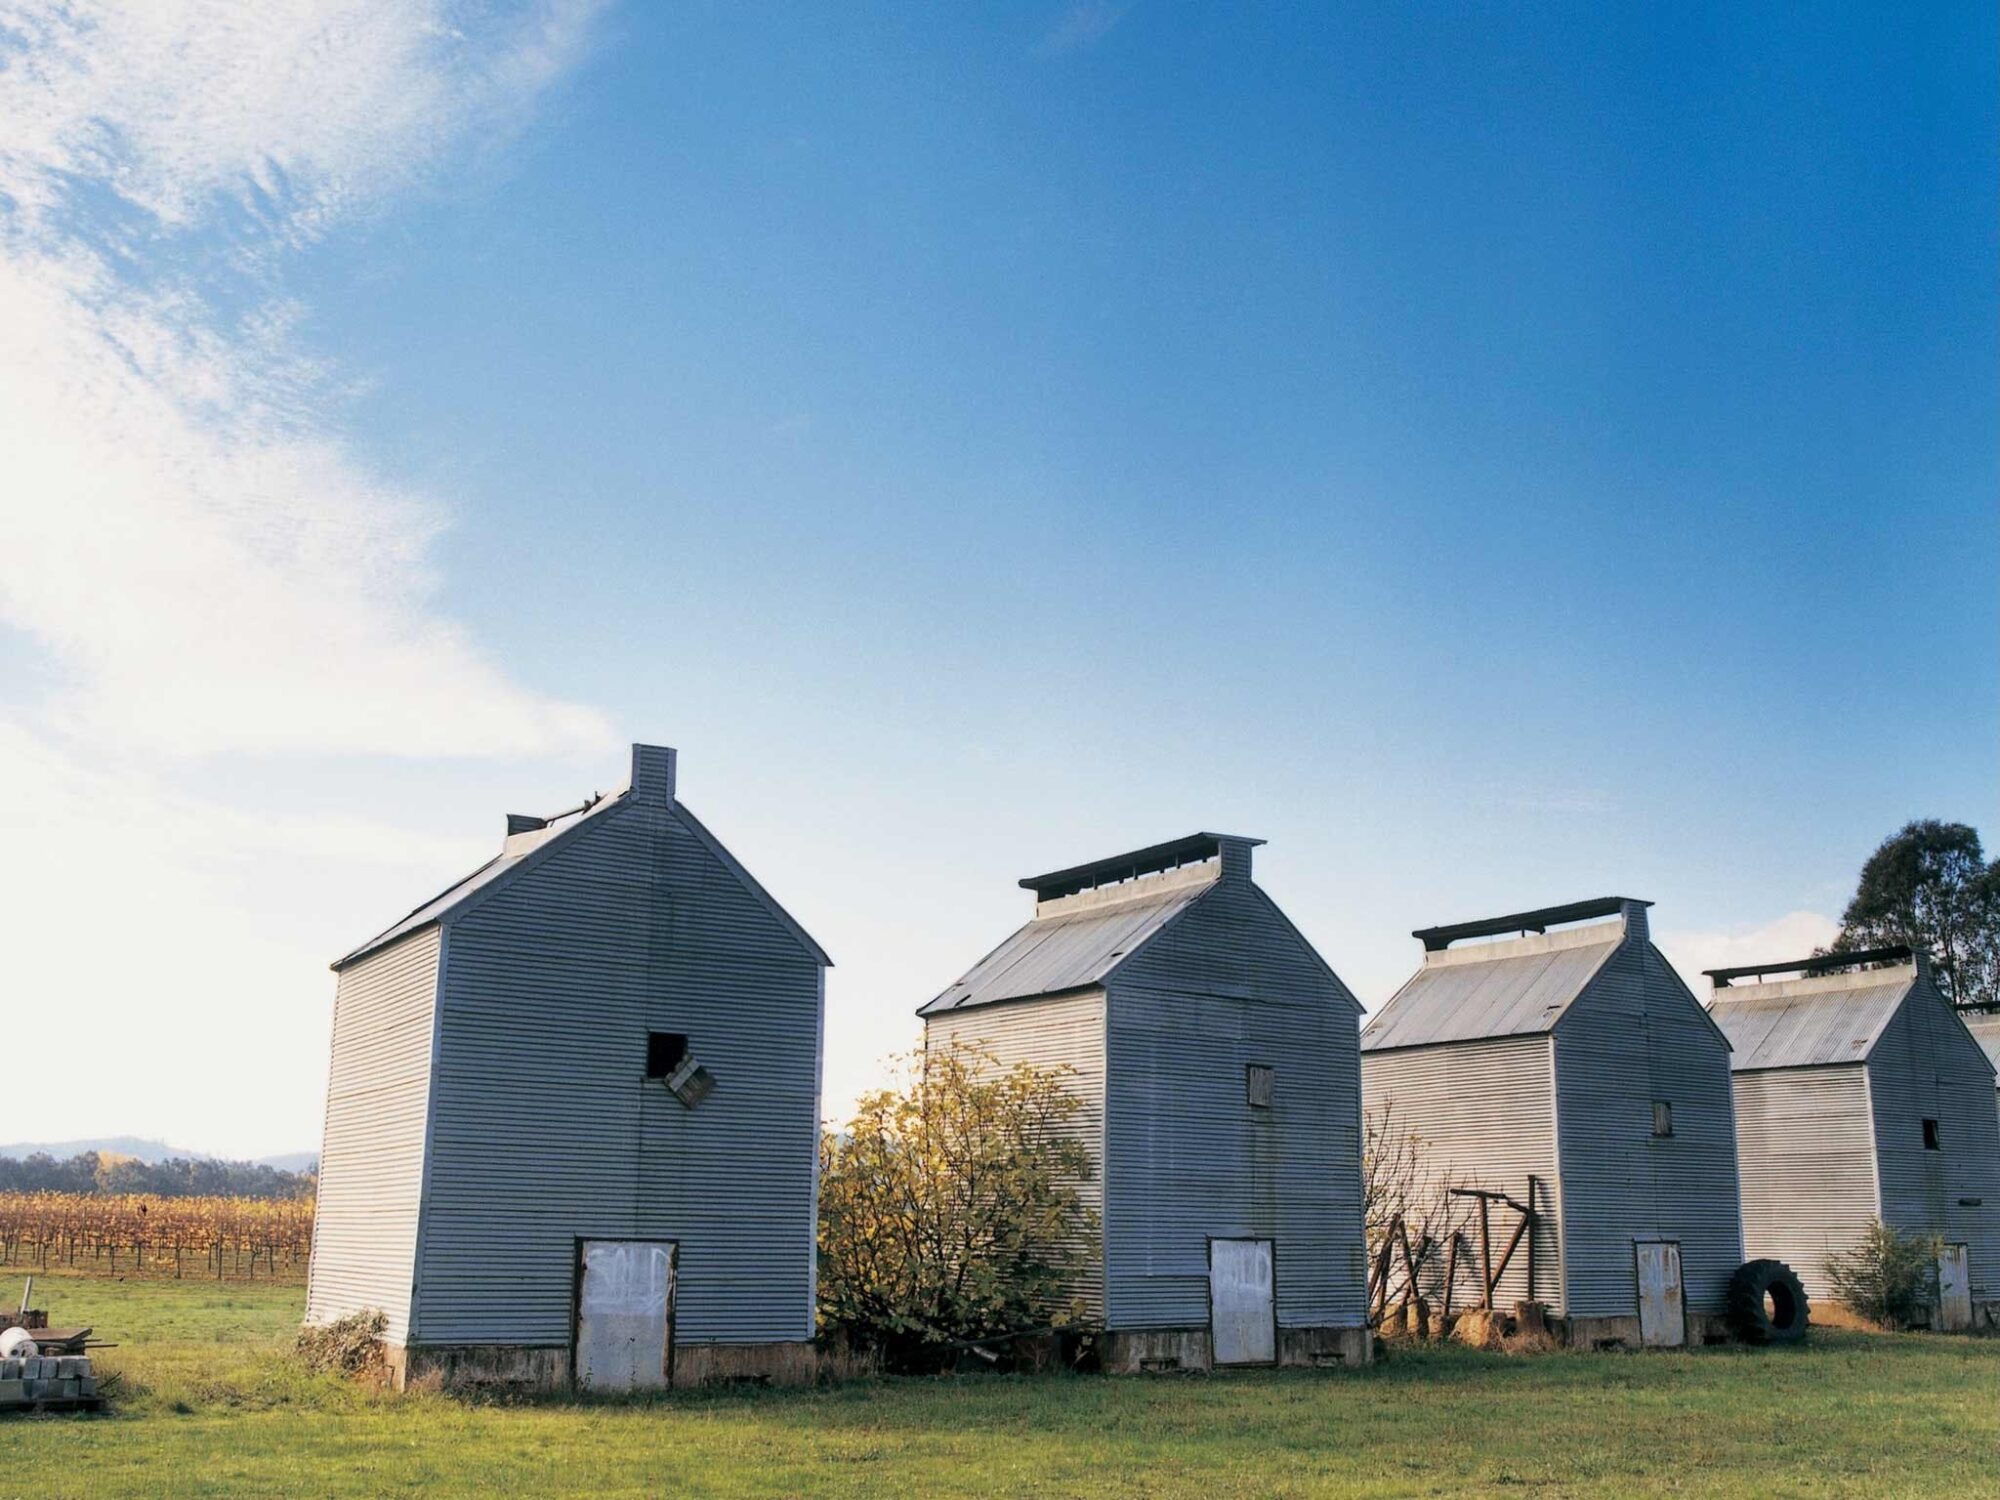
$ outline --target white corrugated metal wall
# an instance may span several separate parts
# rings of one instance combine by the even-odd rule
[[[372,1308],[387,1315],[387,1340],[402,1345],[408,1335],[423,1175],[440,939],[438,928],[417,933],[346,968],[338,978],[306,1319],[316,1324]]]
[[[1399,1136],[1417,1135],[1424,1170],[1436,1184],[1500,1191],[1526,1203],[1530,1175],[1540,1179],[1539,1221],[1534,1233],[1534,1296],[1562,1315],[1560,1216],[1551,1037],[1541,1034],[1362,1053],[1363,1103]],[[1478,1305],[1480,1284],[1476,1229],[1462,1248],[1453,1304],[1460,1308]],[[1524,1239],[1499,1282],[1494,1301],[1502,1307],[1530,1298],[1527,1243]],[[1517,1217],[1502,1204],[1490,1209],[1493,1258],[1499,1259]],[[1477,1225],[1477,1204],[1461,1201],[1456,1211],[1464,1225]],[[1442,1293],[1441,1267],[1432,1294]]]
[[[1825,1299],[1831,1295],[1822,1270],[1826,1256],[1851,1248],[1878,1211],[1874,1157],[1865,1067],[1854,1064],[1762,1070],[1734,1074],[1733,1084],[1743,1203],[1743,1232],[1747,1257],[1781,1259],[1800,1276],[1810,1298]]]
[[[1102,1220],[1103,1198],[1105,1054],[1105,1002],[1102,990],[1028,1000],[1008,1001],[940,1013],[926,1019],[925,1046],[939,1048],[960,1044],[982,1044],[1005,1068],[1024,1061],[1040,1067],[1069,1066],[1077,1071],[1064,1085],[1082,1105],[1073,1119],[1074,1132],[1091,1150],[1096,1176],[1080,1188],[1079,1196]],[[1103,1262],[1101,1245],[1074,1289],[1094,1318],[1103,1316]]]

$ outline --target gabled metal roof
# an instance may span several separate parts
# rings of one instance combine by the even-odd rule
[[[1623,922],[1468,948],[1430,953],[1424,966],[1366,1023],[1361,1034],[1361,1049],[1372,1051],[1550,1032],[1627,938]]]
[[[673,751],[666,747],[635,745],[633,782],[607,796],[596,796],[577,807],[545,819],[510,813],[501,853],[329,966],[336,971],[362,957],[466,909],[522,867],[608,811],[632,802],[642,776],[664,776],[664,791],[656,784],[642,798],[647,805],[664,806],[820,965],[831,967],[832,959],[802,927],[673,793]]]
[[[530,857],[631,795],[629,789],[596,799],[547,820],[542,827],[508,835],[500,854],[418,907],[374,937],[331,963],[330,967],[337,971],[354,961],[438,921],[508,875]]]
[[[1166,885],[1152,894],[1135,893],[1134,898],[1057,911],[1028,922],[917,1013],[921,1016],[985,1004],[1077,990],[1100,984],[1187,908],[1217,887],[1212,879]]]
[[[1733,1071],[1864,1063],[1918,978],[1914,966],[1761,985],[1718,988],[1709,1012],[1731,1043]]]

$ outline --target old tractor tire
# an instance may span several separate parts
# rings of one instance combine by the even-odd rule
[[[1746,1343],[1764,1345],[1797,1343],[1805,1338],[1809,1322],[1809,1299],[1797,1275],[1782,1261],[1758,1258],[1743,1265],[1731,1276],[1726,1295],[1727,1320],[1733,1332]]]

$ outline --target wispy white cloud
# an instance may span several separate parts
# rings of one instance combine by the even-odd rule
[[[1673,931],[1665,928],[1654,934],[1660,948],[1695,995],[1706,1003],[1710,990],[1709,982],[1704,976],[1705,970],[1800,959],[1831,943],[1840,930],[1837,921],[1817,912],[1795,911],[1770,921],[1718,930]]]
[[[1094,44],[1116,27],[1134,7],[1136,0],[1074,0],[1054,23],[1043,38],[1042,51],[1053,54],[1074,51]]]
[[[12,673],[0,713],[0,903],[11,938],[5,994],[32,1002],[32,1039],[43,1055],[85,1059],[91,1082],[50,1118],[47,1104],[0,1097],[0,1138],[127,1129],[247,1153],[311,1145],[317,1133],[331,954],[479,857],[456,842],[326,809],[285,771],[260,777],[261,805],[237,804],[191,767],[216,754],[531,755],[597,748],[610,737],[602,715],[513,681],[437,603],[433,550],[445,509],[376,473],[339,424],[340,381],[299,340],[284,273],[298,250],[358,216],[381,212],[460,152],[506,138],[584,46],[595,0],[486,5],[432,0],[0,0],[0,651],[38,647],[38,672]]]
[[[438,505],[382,480],[316,413],[336,393],[288,336],[292,318],[269,272],[288,250],[418,179],[464,130],[516,113],[574,57],[592,6],[577,1],[507,11],[404,0],[146,0],[93,7],[43,1],[15,7],[0,24],[0,614],[54,654],[61,686],[49,712],[83,738],[111,730],[176,753],[290,749],[407,754],[541,752],[605,739],[601,716],[513,685],[435,605],[427,552],[442,522]]]

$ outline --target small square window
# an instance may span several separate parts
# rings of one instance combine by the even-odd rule
[[[1656,1137],[1671,1137],[1674,1133],[1671,1101],[1655,1100],[1652,1104],[1652,1135]]]
[[[688,1039],[685,1034],[657,1032],[649,1032],[647,1037],[646,1074],[647,1079],[665,1079],[684,1061],[688,1051]]]
[[[1927,1118],[1922,1121],[1923,1144],[1926,1150],[1941,1150],[1941,1141],[1939,1123],[1936,1119]]]
[[[1273,1107],[1275,1079],[1275,1070],[1272,1066],[1252,1064],[1246,1068],[1246,1097],[1248,1105],[1254,1108],[1269,1109]]]

